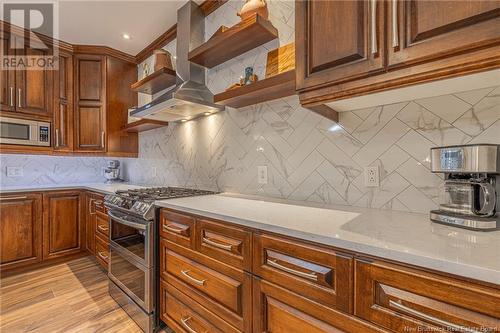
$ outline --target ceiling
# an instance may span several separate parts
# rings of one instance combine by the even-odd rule
[[[59,39],[72,44],[103,45],[111,47],[130,54],[135,55],[169,28],[176,23],[177,9],[184,4],[186,0],[126,1],[128,0],[86,1],[60,0],[59,5]],[[131,39],[127,40],[122,37],[124,33],[129,34]]]

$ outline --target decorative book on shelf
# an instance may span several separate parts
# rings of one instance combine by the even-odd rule
[[[263,18],[257,14],[254,14],[231,27],[219,29],[216,34],[206,42],[188,53],[188,57],[190,61],[205,67],[210,68],[214,67],[238,56],[246,52],[270,41],[278,37],[278,31],[269,20]]]
[[[136,92],[144,93],[152,95],[160,91],[170,87],[176,84],[176,72],[169,68],[163,67],[135,83],[131,85],[131,89]]]

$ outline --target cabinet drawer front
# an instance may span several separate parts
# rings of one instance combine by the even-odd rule
[[[358,333],[375,332],[383,332],[383,331],[356,318],[324,306],[310,300],[271,283],[254,277],[254,332],[293,333],[329,333],[354,332]]]
[[[171,251],[167,250],[166,265],[166,269],[167,273],[172,275],[220,303],[235,313],[240,315],[242,314],[241,289],[241,282],[233,279]],[[167,281],[171,278],[167,277]]]
[[[178,332],[185,332],[189,333],[198,332],[218,332],[236,333],[240,332],[207,309],[192,299],[176,288],[162,280],[160,286],[160,318],[171,328]]]
[[[355,296],[355,315],[396,332],[438,329],[469,332],[483,332],[485,328],[492,328],[500,330],[500,289],[480,286],[416,270],[378,261],[374,262],[356,260],[355,267],[355,283],[356,287]]]
[[[109,239],[109,220],[107,215],[100,212],[96,212],[96,233],[105,239]]]
[[[237,268],[242,269],[247,271],[251,271],[251,233],[243,229],[231,226],[223,225],[216,222],[201,219],[197,221],[197,228],[196,249],[200,252],[208,256]]]
[[[285,239],[264,235],[255,234],[254,239],[254,273],[263,278],[325,305],[347,312],[352,312],[352,297],[353,289],[351,280],[353,268],[352,257],[329,250]]]
[[[99,237],[95,237],[95,249],[96,249],[95,253],[97,261],[100,263],[103,268],[107,270],[108,269],[109,257],[109,243],[104,241]]]
[[[160,232],[160,236],[182,246],[193,249],[195,244],[194,239],[194,229],[195,221],[192,217],[162,209],[161,218]]]

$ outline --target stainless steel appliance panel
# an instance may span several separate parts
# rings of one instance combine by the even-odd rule
[[[31,120],[4,117],[0,117],[0,143],[7,144],[25,145],[34,146],[50,146],[51,124],[47,122],[42,122]]]
[[[497,145],[483,144],[485,145],[475,145],[453,146],[435,148],[431,148],[431,171],[434,172],[457,173],[481,173],[500,174],[500,157],[499,146]]]

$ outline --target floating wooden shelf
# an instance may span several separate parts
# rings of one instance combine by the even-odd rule
[[[141,132],[166,126],[168,125],[168,122],[150,119],[142,119],[128,124],[123,127],[122,129],[127,132]]]
[[[144,93],[152,95],[175,84],[176,82],[176,72],[173,70],[165,67],[154,72],[146,77],[135,83],[131,85],[131,89],[136,92]]]
[[[211,38],[206,42],[189,53],[188,57],[190,61],[205,67],[211,68],[238,56],[254,48],[270,41],[278,37],[278,32],[271,22],[256,14],[250,17]]]
[[[291,70],[256,82],[251,84],[220,93],[214,96],[214,102],[228,106],[238,108],[292,95],[295,94],[295,70]]]

